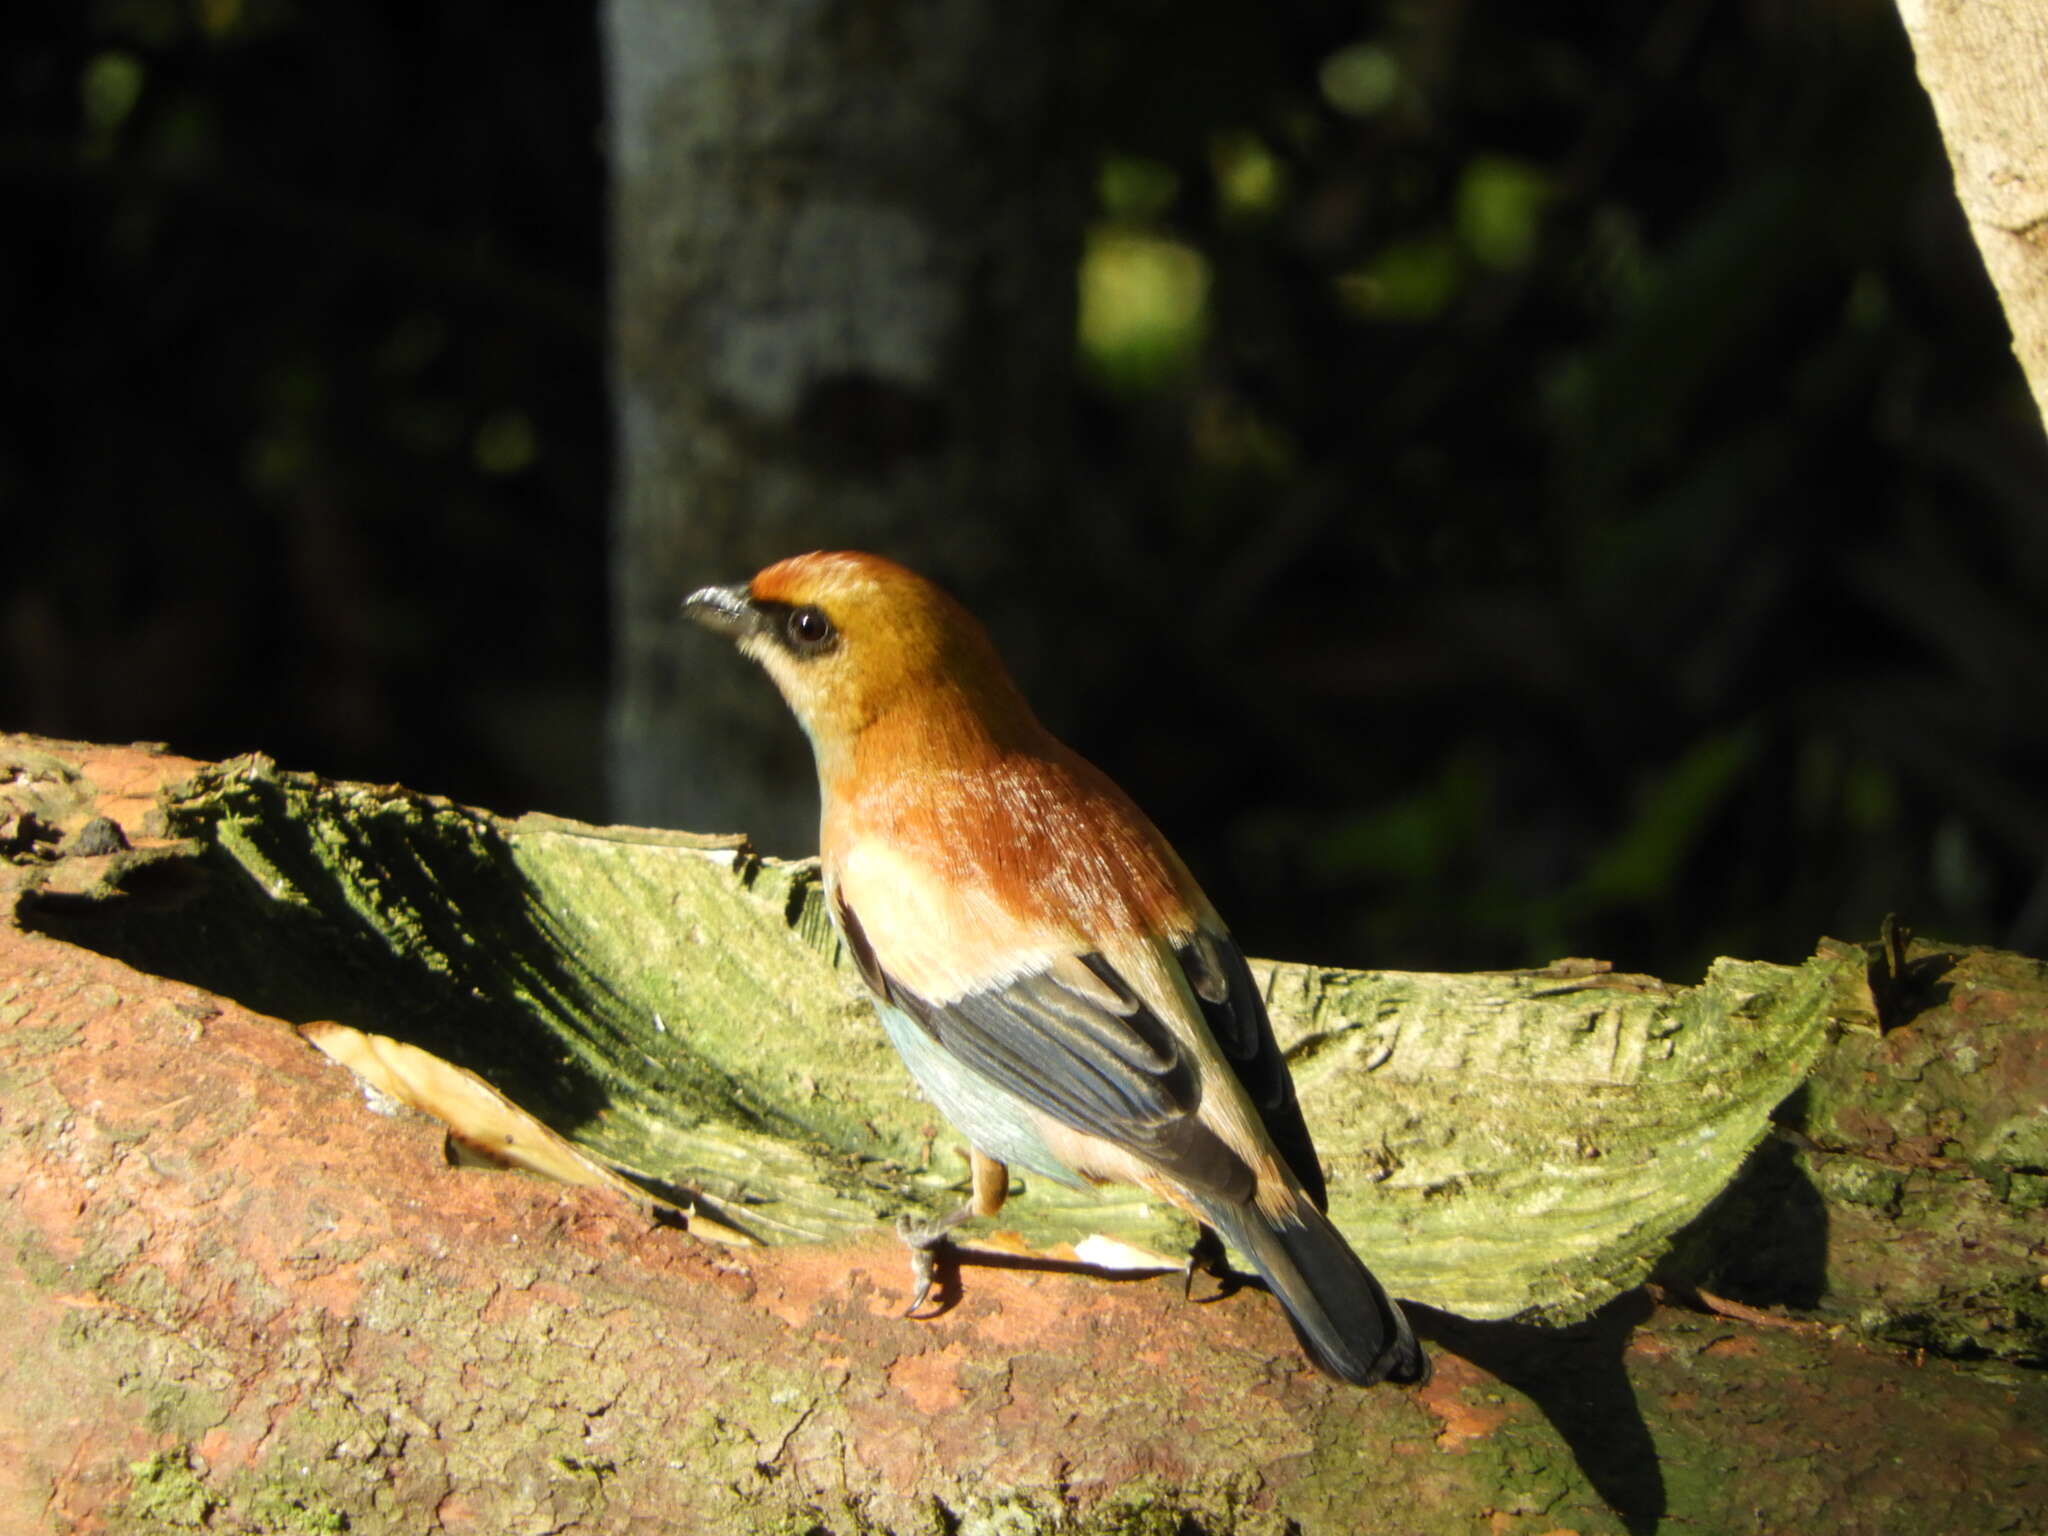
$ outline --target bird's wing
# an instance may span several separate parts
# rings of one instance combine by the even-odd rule
[[[871,989],[912,1019],[960,1063],[1061,1125],[1122,1150],[1192,1190],[1239,1202],[1251,1197],[1257,1181],[1250,1163],[1200,1114],[1204,1097],[1202,1064],[1196,1049],[1149,1006],[1116,967],[1097,952],[1058,956],[1024,972],[942,998],[924,997],[892,976],[869,945],[862,923],[841,892],[835,896],[840,926]]]
[[[1319,1210],[1327,1207],[1326,1185],[1316,1151],[1301,1112],[1288,1066],[1272,1029],[1265,1002],[1237,943],[1219,927],[1205,924],[1174,952],[1213,1036],[1276,1147]]]

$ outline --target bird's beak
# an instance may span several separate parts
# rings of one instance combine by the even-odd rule
[[[753,603],[746,586],[723,587],[709,586],[692,593],[683,603],[682,610],[686,616],[707,628],[740,641],[760,632],[765,618]]]

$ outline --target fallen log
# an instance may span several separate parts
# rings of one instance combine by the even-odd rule
[[[411,792],[139,751],[6,738],[0,986],[0,1188],[8,1193],[0,1302],[0,1522],[9,1528],[432,1529],[1207,1530],[1648,1530],[1665,1516],[1700,1528],[2021,1529],[2048,1507],[2041,1151],[2048,1070],[2041,966],[1988,952],[1827,945],[1799,967],[1728,961],[1691,989],[1578,964],[1478,978],[1261,967],[1347,1231],[1417,1312],[1440,1366],[1422,1392],[1349,1392],[1306,1370],[1273,1306],[1254,1291],[1188,1306],[1175,1280],[1123,1278],[1080,1257],[1178,1253],[1170,1213],[1027,1188],[951,1278],[953,1306],[931,1323],[901,1321],[908,1271],[881,1224],[898,1210],[945,1205],[962,1168],[883,1043],[821,917],[809,868],[756,859],[740,841],[499,817]],[[287,1026],[322,1019],[400,1040],[468,1070],[661,1198],[713,1218],[725,1241],[705,1244],[628,1196],[454,1166],[440,1130],[412,1113],[384,1114]]]

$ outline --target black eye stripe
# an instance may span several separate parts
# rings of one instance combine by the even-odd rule
[[[768,630],[786,650],[800,657],[816,656],[836,648],[840,638],[837,628],[822,608],[814,604],[795,605],[772,601],[756,600],[754,605],[766,621]]]

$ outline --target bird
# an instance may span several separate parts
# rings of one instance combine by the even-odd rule
[[[1402,1311],[1328,1218],[1325,1180],[1259,989],[1237,944],[1175,850],[1125,793],[1038,722],[981,624],[940,586],[877,554],[819,551],[781,560],[739,585],[702,587],[683,602],[685,615],[729,638],[768,673],[811,742],[819,783],[821,884],[835,925],[913,1079],[970,1144],[971,1193],[955,1212],[902,1230],[921,1256],[963,1221],[1001,1209],[1012,1166],[1071,1187],[1132,1184],[1190,1215],[1200,1235],[1189,1263],[1218,1256],[1217,1235],[1245,1258],[1282,1305],[1309,1360],[1333,1378],[1361,1385],[1425,1381],[1429,1363]],[[927,1256],[915,1265],[914,1315],[931,1286]]]

